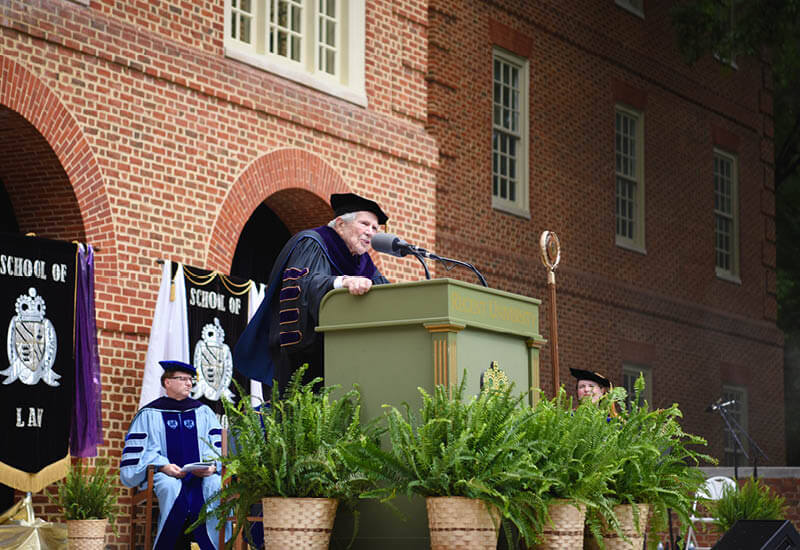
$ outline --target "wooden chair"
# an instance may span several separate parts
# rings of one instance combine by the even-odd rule
[[[130,539],[129,550],[135,550],[136,532],[136,525],[144,525],[144,550],[152,550],[154,533],[153,528],[154,520],[157,524],[158,503],[153,488],[153,479],[156,469],[155,465],[150,465],[147,469],[147,484],[145,489],[131,488]]]
[[[153,464],[147,467],[147,483],[145,489],[131,488],[130,540],[129,550],[135,550],[136,534],[136,526],[144,525],[144,543],[143,550],[152,550],[155,532],[154,526],[158,521],[158,501],[153,489],[154,485],[153,480],[156,468]],[[227,456],[227,430],[223,429],[221,433],[221,456]],[[225,528],[220,528],[219,533],[219,549],[224,548],[225,538]]]

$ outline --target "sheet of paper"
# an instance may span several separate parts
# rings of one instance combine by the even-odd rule
[[[200,469],[204,469],[214,465],[214,462],[193,462],[195,463],[190,463],[183,466],[181,470],[184,472],[189,472]]]

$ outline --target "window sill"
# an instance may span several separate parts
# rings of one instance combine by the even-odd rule
[[[721,280],[731,283],[739,285],[743,284],[742,283],[741,278],[737,275],[735,275],[728,271],[723,270],[719,268],[716,268],[716,277]]]
[[[617,247],[634,252],[643,255],[647,255],[646,249],[643,247],[629,240],[625,240],[617,235],[615,243]]]
[[[248,53],[226,45],[224,49],[224,56],[258,68],[277,75],[300,84],[362,107],[368,107],[366,92],[348,87],[329,79],[315,76],[299,68],[295,68],[285,63],[273,60],[263,55]]]
[[[531,219],[531,217],[529,209],[524,209],[511,205],[497,201],[493,197],[492,208],[495,210],[521,218],[529,220]]]

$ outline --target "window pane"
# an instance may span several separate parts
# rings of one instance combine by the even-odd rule
[[[616,212],[617,220],[617,234],[623,237],[630,239],[634,239],[635,203],[635,196],[636,184],[632,181],[618,176],[617,181]]]
[[[336,46],[336,25],[335,21],[329,20],[326,24],[326,34],[327,34],[326,38],[325,43],[330,46]]]
[[[494,128],[492,144],[493,152],[492,168],[493,172],[493,195],[498,198],[513,201],[519,200],[518,186],[522,176],[520,172],[520,149],[522,122],[522,103],[524,99],[520,85],[520,68],[508,61],[504,57],[496,56],[493,60],[493,104],[492,117]]]
[[[250,24],[251,18],[241,15],[240,18],[240,41],[247,43],[251,43]]]
[[[295,32],[301,32],[302,11],[301,7],[297,6],[293,6],[291,11],[292,15],[291,22],[291,30]]]
[[[231,38],[247,43],[251,43],[252,8],[251,4],[251,0],[243,0],[239,1],[233,0],[231,7],[231,23],[230,34]]]
[[[335,51],[331,50],[326,50],[326,71],[330,74],[335,74],[336,70],[335,63]]]
[[[292,46],[291,59],[295,61],[300,61],[301,49],[301,38],[293,35],[291,39]]]
[[[288,26],[288,8],[286,0],[278,0],[277,19],[276,18],[277,23],[280,27],[287,28]]]
[[[615,169],[617,174],[616,195],[616,229],[617,235],[626,239],[635,240],[642,237],[637,234],[637,216],[641,198],[637,196],[638,175],[637,158],[638,154],[637,135],[638,121],[635,115],[617,109],[615,113]]]
[[[713,160],[713,174],[715,221],[715,255],[716,267],[725,271],[734,272],[736,268],[734,261],[735,231],[734,218],[735,214],[734,209],[735,184],[734,179],[734,159],[716,153]]]
[[[277,53],[283,56],[287,56],[288,51],[287,47],[288,45],[287,38],[287,34],[280,30],[277,34]]]

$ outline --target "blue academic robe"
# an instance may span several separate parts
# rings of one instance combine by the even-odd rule
[[[127,434],[120,464],[120,477],[123,484],[129,487],[144,487],[147,480],[147,469],[149,465],[162,466],[173,463],[179,466],[200,461],[216,461],[221,448],[221,428],[217,417],[209,407],[191,398],[179,401],[163,396],[143,407],[134,418]],[[197,477],[190,473],[182,480],[157,472],[154,476],[154,489],[159,501],[159,521],[154,550],[173,550],[188,524],[196,520],[201,509],[215,492],[219,490],[221,479],[219,473],[206,477]],[[205,525],[194,530],[192,537],[199,545],[202,550],[216,550],[218,546],[218,521],[214,518],[209,518]],[[208,502],[209,508],[216,508],[216,502]]]

